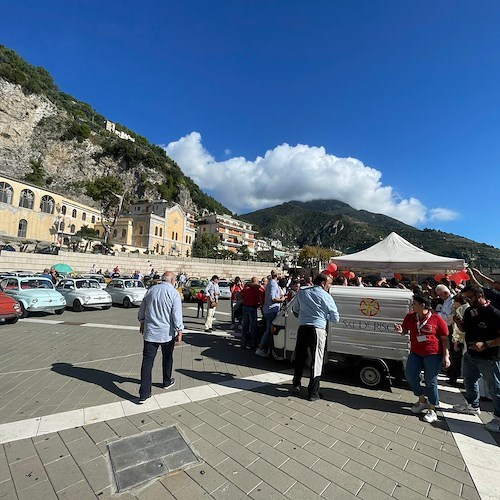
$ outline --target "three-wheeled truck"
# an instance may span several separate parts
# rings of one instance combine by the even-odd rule
[[[409,352],[409,336],[398,334],[395,330],[395,323],[401,323],[411,308],[413,294],[410,290],[393,288],[338,286],[331,286],[330,292],[336,303],[340,317],[339,323],[329,323],[327,327],[327,338],[324,362],[347,363],[356,369],[362,385],[373,388],[391,384],[391,377],[402,378]],[[273,346],[272,353],[275,359],[293,361],[298,327],[298,318],[291,312],[295,297],[286,308],[280,311],[273,323]]]

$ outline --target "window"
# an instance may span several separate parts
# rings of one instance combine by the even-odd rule
[[[96,232],[96,236],[99,237],[99,230],[95,230]]]
[[[64,215],[67,213],[67,208],[64,204],[61,208],[61,214]]]
[[[143,226],[139,226],[139,234],[142,235],[143,233]]]
[[[84,211],[82,214],[82,221],[86,221],[86,214]]]
[[[78,210],[74,209],[72,211],[72,217],[75,218],[77,217],[77,211]]]
[[[11,185],[7,183],[1,181],[0,186],[0,202],[8,204],[12,204],[13,194],[13,189]]]
[[[187,241],[185,241],[187,245],[188,241],[188,236],[186,236],[185,240]]]
[[[70,227],[70,233],[73,234],[74,234],[76,229],[74,224],[73,223]]]
[[[176,231],[175,235],[175,239],[177,242],[178,238],[178,234]]]
[[[163,233],[163,228],[160,227],[159,230],[159,236],[162,237]]]
[[[65,224],[64,221],[61,221],[59,227],[59,232],[64,232],[65,228]]]
[[[18,235],[16,236],[20,237],[25,238],[27,234],[27,224],[28,226],[27,220],[23,219],[22,218],[19,222],[18,231]]]
[[[159,227],[155,226],[155,236],[158,236],[158,228]]]
[[[113,232],[113,237],[116,237],[117,235],[117,229],[114,229]]]
[[[174,240],[174,236],[175,234],[176,233],[172,232],[172,236],[171,239]]]
[[[31,190],[27,189],[25,189],[21,191],[19,203],[19,207],[30,209],[33,209],[34,205],[34,194]]]
[[[95,224],[96,220],[95,216],[92,216],[91,219],[91,223],[94,224]]]
[[[55,203],[54,199],[50,196],[48,195],[44,195],[41,199],[40,208],[41,212],[46,213],[53,214],[54,212]]]
[[[126,229],[122,229],[121,237],[124,238],[126,237],[127,231]]]

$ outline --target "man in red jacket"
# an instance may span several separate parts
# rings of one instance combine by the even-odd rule
[[[250,283],[246,284],[242,291],[243,301],[242,328],[242,348],[246,348],[249,344],[253,350],[255,350],[259,341],[258,335],[257,316],[258,308],[262,307],[264,294],[257,277],[253,277]]]

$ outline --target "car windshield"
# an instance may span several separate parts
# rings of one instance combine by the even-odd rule
[[[128,280],[124,282],[125,286],[125,288],[144,288],[144,284],[140,281],[130,280]]]
[[[206,282],[205,282],[202,280],[192,280],[189,285],[189,286],[194,287],[202,287],[206,286]]]
[[[229,288],[230,287],[230,283],[225,281],[221,281],[217,284],[219,284],[219,287],[225,288]]]
[[[104,277],[100,275],[93,276],[89,276],[85,275],[86,276],[81,276],[86,279],[90,279],[98,281],[100,283],[104,283],[106,282]]]
[[[78,280],[80,281],[76,281],[76,288],[79,289],[100,289],[100,286],[98,282],[94,280]]]
[[[52,282],[46,279],[30,279],[28,280],[22,280],[20,283],[20,287],[22,290],[29,289],[54,289]]]

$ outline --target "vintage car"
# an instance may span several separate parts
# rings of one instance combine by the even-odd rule
[[[134,279],[128,279],[116,278],[111,280],[106,289],[107,292],[111,295],[113,304],[119,304],[125,307],[132,307],[132,305],[140,305],[147,291],[142,281]]]
[[[43,277],[26,277],[16,276],[2,279],[0,285],[8,296],[9,295],[19,302],[21,309],[21,318],[27,317],[30,312],[53,312],[57,314],[62,314],[66,306],[66,299],[55,289],[51,280]]]
[[[0,286],[0,323],[13,324],[17,322],[22,313],[21,308],[18,302],[13,298],[7,295]]]
[[[79,312],[89,307],[100,307],[103,309],[110,309],[112,302],[111,296],[106,291],[102,289],[98,281],[92,279],[80,278],[67,278],[61,280],[58,284],[56,288],[65,298],[68,306],[72,308],[75,312]]]
[[[183,294],[185,302],[196,301],[198,292],[202,291],[203,292],[209,281],[205,279],[195,278],[189,278],[185,284],[183,288]]]
[[[107,283],[106,279],[103,275],[99,274],[82,274],[77,277],[82,278],[89,279],[93,279],[99,282],[100,286],[103,290],[106,289],[108,283]]]
[[[218,283],[220,293],[219,298],[220,299],[230,299],[231,297],[231,282],[227,280],[220,280]]]

